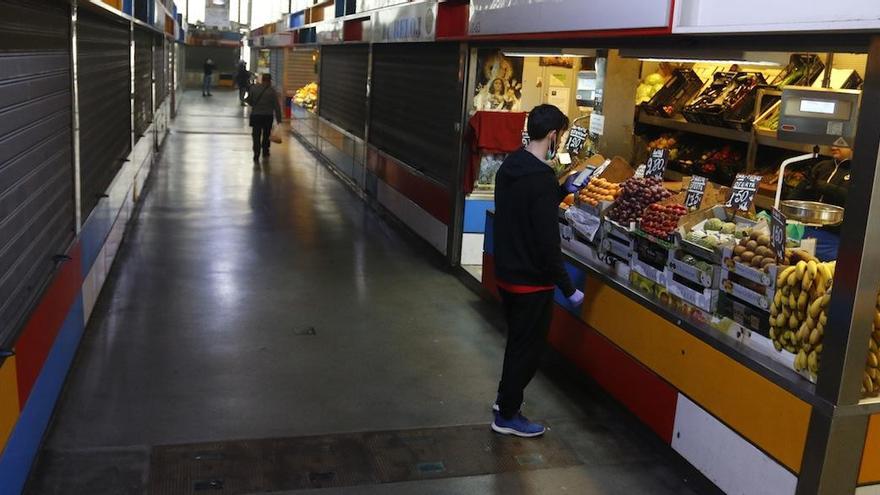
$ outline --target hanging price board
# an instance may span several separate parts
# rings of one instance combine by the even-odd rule
[[[707,181],[706,177],[698,176],[693,176],[689,184],[685,201],[685,206],[690,210],[695,210],[699,208],[702,202],[705,192]]]
[[[588,129],[580,126],[574,126],[570,129],[565,148],[574,155],[579,155],[583,148],[586,142],[588,134]]]
[[[523,130],[522,133],[522,143],[523,147],[525,147],[529,145],[530,141],[530,137],[527,130]]]
[[[785,253],[787,237],[786,230],[787,220],[784,214],[774,207],[771,213],[772,217],[771,226],[771,241],[776,257],[777,262],[781,262],[785,257]]]
[[[749,210],[754,200],[761,178],[761,176],[754,175],[738,174],[733,184],[731,195],[726,205],[729,208],[733,208],[745,212]]]
[[[648,178],[663,178],[669,159],[669,151],[666,149],[654,149],[651,153],[645,165],[645,172],[644,176]]]

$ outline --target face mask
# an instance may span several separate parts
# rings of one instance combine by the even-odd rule
[[[546,156],[546,160],[550,161],[554,159],[556,155],[557,149],[557,144],[555,139],[554,138],[551,142],[550,146],[548,149]]]

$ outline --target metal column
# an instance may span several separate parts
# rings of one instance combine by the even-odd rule
[[[77,0],[72,0],[71,5],[70,30],[71,50],[71,83],[72,153],[74,188],[75,231],[78,235],[82,228],[82,190],[80,146],[79,95],[77,61],[78,56],[77,39],[77,27],[78,9]]]
[[[856,486],[869,415],[867,411],[859,406],[861,385],[872,331],[877,293],[880,286],[880,251],[876,247],[880,241],[880,175],[876,172],[880,161],[880,121],[876,117],[880,111],[880,35],[871,38],[865,82],[860,109],[851,180],[835,275],[822,363],[817,384],[817,395],[831,406],[825,410],[817,407],[813,409],[797,494],[834,495],[853,492]]]

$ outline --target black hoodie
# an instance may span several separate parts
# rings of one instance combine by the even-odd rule
[[[575,289],[564,267],[560,244],[558,209],[562,195],[554,170],[525,149],[521,149],[507,156],[496,175],[494,232],[495,246],[495,266],[496,278],[502,283],[536,287],[557,285],[567,297],[574,293]]]

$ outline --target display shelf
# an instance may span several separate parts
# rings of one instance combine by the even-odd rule
[[[743,131],[689,122],[681,118],[668,118],[652,116],[639,109],[638,121],[643,124],[684,132],[698,134],[728,140],[748,143],[752,140],[750,132]]]
[[[615,276],[612,267],[586,259],[564,248],[563,253],[567,261],[575,265],[590,275],[596,277],[603,283],[650,310],[657,315],[675,325],[770,381],[790,393],[815,407],[826,410],[831,410],[831,405],[816,395],[814,384],[792,369],[736,339],[709,326],[686,317],[635,290]]]

